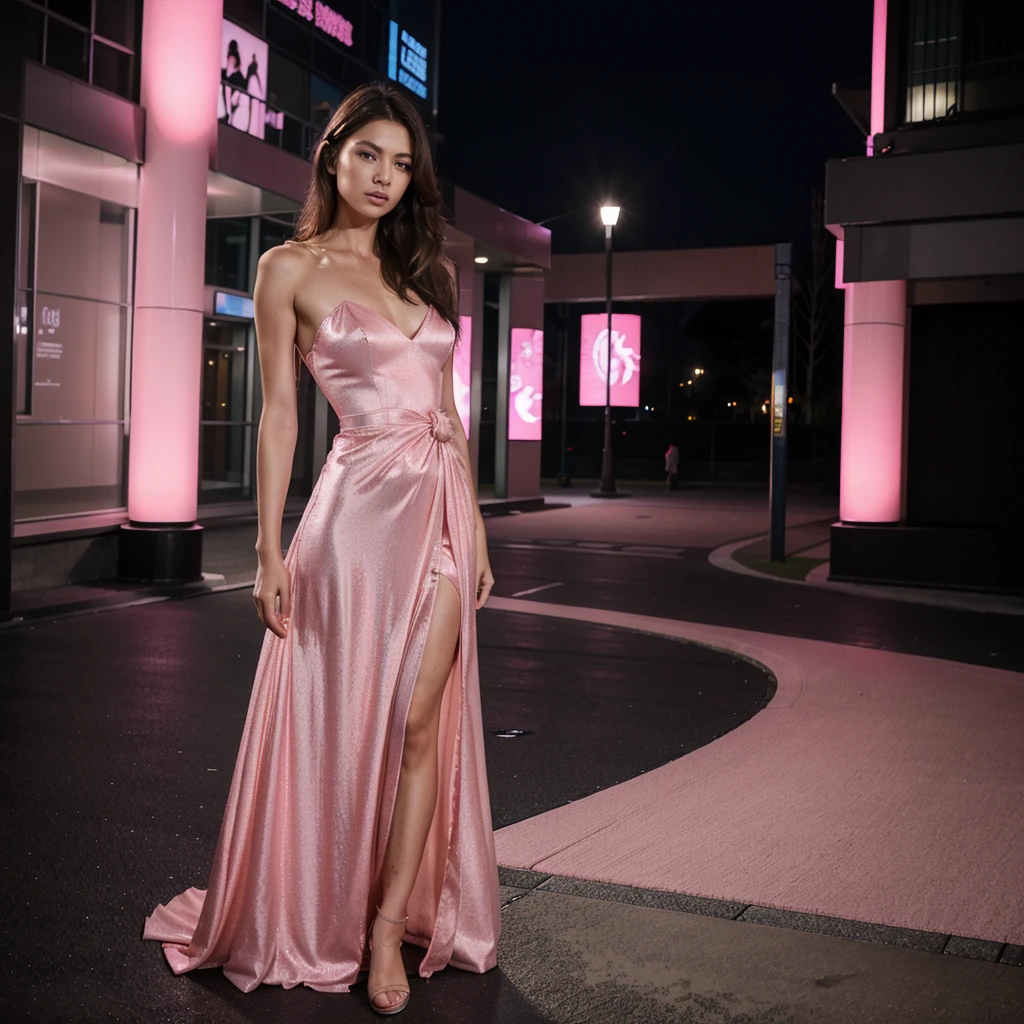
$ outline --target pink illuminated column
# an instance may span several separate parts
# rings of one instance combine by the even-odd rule
[[[471,435],[472,354],[472,316],[460,316],[460,337],[453,354],[453,388],[456,407],[468,441]]]
[[[137,242],[135,307],[132,356],[128,510],[131,523],[190,524],[196,519],[207,174],[216,125],[222,0],[145,0],[141,52],[141,103],[146,113],[145,160],[141,173]]]
[[[905,281],[855,283],[846,287],[845,303],[840,492],[840,518],[846,522],[896,523],[901,518],[906,290]]]
[[[840,519],[846,523],[897,523],[902,517],[906,293],[906,281],[877,281],[845,284],[844,351],[840,486]],[[867,155],[872,156],[874,135],[884,130],[887,0],[875,0],[873,31],[871,113],[871,134],[867,141]],[[837,274],[842,263],[842,245],[837,250]]]

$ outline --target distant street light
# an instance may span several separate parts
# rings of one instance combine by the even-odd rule
[[[616,491],[613,468],[611,441],[611,410],[610,391],[612,371],[612,231],[617,222],[620,209],[617,205],[600,207],[601,219],[605,227],[606,279],[606,308],[607,320],[606,343],[606,364],[605,368],[606,388],[604,444],[602,455],[602,472],[600,488],[593,496],[606,497],[621,497]]]

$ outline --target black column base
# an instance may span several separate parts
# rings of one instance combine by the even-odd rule
[[[893,524],[859,524],[840,522],[831,526],[830,580],[960,589],[1013,594],[1024,594],[1024,532],[1003,529],[937,526],[922,527]]]
[[[153,527],[125,524],[120,527],[118,553],[118,577],[124,581],[159,583],[186,583],[202,580],[202,549],[203,527],[197,524],[179,527],[153,526]]]

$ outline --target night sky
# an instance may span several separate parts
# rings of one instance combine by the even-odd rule
[[[553,252],[599,251],[603,246],[603,230],[593,209],[609,194],[622,206],[615,248],[646,249],[752,244],[805,237],[811,189],[822,186],[826,159],[864,153],[864,139],[831,95],[831,83],[865,79],[870,75],[872,0],[796,0],[785,5],[747,2],[602,4],[555,0],[495,4],[474,0],[443,0],[438,126],[444,137],[438,156],[442,176],[503,207],[535,221],[571,213],[551,224]]]

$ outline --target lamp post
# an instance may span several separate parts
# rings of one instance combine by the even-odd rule
[[[602,471],[600,489],[593,496],[604,497],[621,497],[626,496],[616,492],[611,443],[611,407],[610,392],[612,369],[612,232],[618,218],[620,208],[616,206],[602,206],[600,210],[602,222],[605,226],[606,280],[606,309],[607,319],[606,342],[606,398],[604,418],[604,445],[602,455]]]

